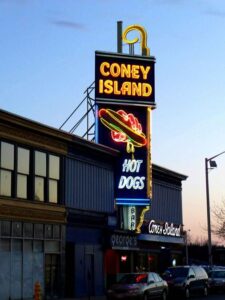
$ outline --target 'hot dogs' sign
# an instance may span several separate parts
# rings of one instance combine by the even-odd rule
[[[148,189],[149,181],[149,176],[148,171],[150,168],[148,156],[149,144],[149,135],[148,131],[149,117],[148,118],[149,111],[144,107],[121,106],[113,105],[107,106],[103,104],[98,104],[98,115],[99,119],[98,124],[98,142],[99,142],[113,148],[120,150],[120,155],[117,161],[116,174],[116,184],[115,188],[116,202],[119,205],[149,205]]]
[[[137,105],[141,104],[144,105],[154,105],[155,98],[154,91],[154,65],[155,61],[154,57],[133,56],[122,54],[108,53],[96,52],[96,62],[95,85],[95,95],[97,103],[103,102],[119,104],[125,103]]]

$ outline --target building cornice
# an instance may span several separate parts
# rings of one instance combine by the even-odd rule
[[[15,199],[6,199],[0,196],[0,218],[3,219],[18,220],[31,222],[35,222],[40,223],[38,222],[49,223],[59,223],[66,224],[66,210],[64,206],[57,205],[45,203],[41,203],[36,201],[30,201]]]

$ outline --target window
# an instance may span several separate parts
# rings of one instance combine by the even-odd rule
[[[149,282],[152,281],[150,282],[155,282],[155,279],[152,272],[151,274],[150,272],[148,280]]]
[[[49,197],[49,202],[56,203],[58,202],[58,184],[60,176],[60,170],[59,165],[60,167],[60,161],[58,156],[50,155],[49,156],[49,192],[48,199]]]
[[[30,166],[30,151],[26,149],[20,147],[16,148],[15,145],[2,141],[0,144],[1,151],[0,152],[0,195],[5,196],[11,196],[11,197],[15,196],[19,198],[27,198],[28,188],[28,178]],[[17,162],[17,164],[14,163]],[[16,179],[15,177],[16,174]],[[16,190],[15,188],[16,185]]]
[[[60,165],[60,158],[59,156],[36,150],[28,149],[4,141],[0,141],[0,195],[3,196],[42,201],[43,202],[58,203],[59,199]]]
[[[52,155],[51,154],[47,155],[46,153],[38,151],[35,151],[35,200],[45,201],[53,203],[57,203],[58,201],[58,190],[59,190],[58,186],[60,175],[60,159],[58,156]]]
[[[194,276],[195,278],[195,273],[193,269],[191,267],[188,274],[189,278],[190,276]]]
[[[16,195],[18,198],[22,198],[27,199],[28,197],[28,177],[30,173],[30,152],[29,150],[24,148],[18,147],[17,150],[17,190]]]
[[[162,278],[156,273],[152,273],[155,280],[155,282],[161,282],[162,280]]]
[[[9,143],[3,142],[1,142],[0,147],[0,195],[5,196],[12,196],[12,182],[14,166],[14,145]]]
[[[45,201],[44,193],[45,195],[45,181],[47,170],[46,158],[46,154],[44,152],[36,151],[35,152],[35,200]]]

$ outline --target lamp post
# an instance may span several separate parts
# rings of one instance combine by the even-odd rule
[[[208,261],[210,266],[212,266],[213,262],[212,257],[212,250],[211,233],[211,227],[210,208],[210,202],[209,189],[209,185],[208,170],[211,169],[216,168],[217,166],[216,161],[212,160],[219,156],[225,153],[225,151],[222,152],[210,158],[205,158],[205,167],[206,185],[206,192],[207,210],[207,218],[208,236]],[[208,162],[210,166],[209,168],[208,166]]]
[[[189,229],[185,231],[185,248],[186,252],[185,250],[186,254],[186,265],[189,265],[189,260],[188,245],[188,233],[192,230]]]

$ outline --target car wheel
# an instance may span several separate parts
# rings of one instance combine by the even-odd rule
[[[188,287],[185,289],[185,298],[188,299],[190,298],[190,291]]]
[[[205,286],[203,292],[203,294],[205,297],[208,296],[208,290],[207,286]]]
[[[166,291],[163,291],[162,296],[162,300],[166,300],[167,299],[167,295]]]

